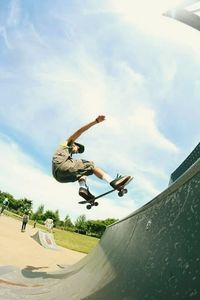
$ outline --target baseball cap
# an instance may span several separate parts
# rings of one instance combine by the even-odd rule
[[[74,142],[74,144],[78,146],[79,148],[78,152],[81,153],[83,153],[85,148],[84,145]]]

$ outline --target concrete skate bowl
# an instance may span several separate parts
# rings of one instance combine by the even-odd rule
[[[185,0],[178,4],[178,6],[176,2],[176,6],[164,13],[163,15],[170,17],[176,20],[184,23],[194,28],[195,29],[200,31],[200,13],[199,15],[200,7],[200,2],[197,0]]]
[[[168,188],[150,202],[119,222],[108,228],[96,248],[89,254],[75,265],[56,272],[38,272],[31,267],[20,270],[11,266],[0,267],[0,299],[5,300],[22,299],[33,300],[56,300],[129,300],[145,300],[200,299],[200,241],[199,237],[200,227],[200,160],[199,160],[182,175]]]
[[[58,250],[58,248],[56,244],[54,239],[53,234],[49,233],[39,230],[40,231],[38,231],[32,236],[30,236],[42,246],[45,248],[53,250]]]

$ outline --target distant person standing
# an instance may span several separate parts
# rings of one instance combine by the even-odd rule
[[[22,218],[22,223],[21,232],[24,232],[26,228],[26,226],[29,220],[29,217],[27,213],[24,213],[23,217]]]
[[[36,228],[37,220],[36,218],[33,225],[33,228]]]
[[[47,220],[46,218],[45,225],[46,229],[47,227],[47,231],[51,233],[53,228],[54,224],[52,219],[48,218]]]
[[[7,209],[9,205],[9,202],[7,198],[5,198],[2,204],[0,211],[0,216],[2,214],[6,207]]]

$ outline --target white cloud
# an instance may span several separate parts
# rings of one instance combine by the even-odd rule
[[[191,49],[195,55],[199,56],[200,50],[200,37],[198,31],[189,26],[168,17],[163,16],[163,13],[167,11],[168,9],[176,7],[183,0],[172,0],[168,1],[164,0],[160,0],[146,1],[147,0],[137,1],[128,0],[120,1],[110,0],[105,10],[117,16],[119,20],[125,24],[131,25],[140,30],[146,34],[165,42],[171,43],[178,48]]]
[[[5,27],[4,26],[0,26],[0,37],[1,35],[3,39],[5,44],[8,49],[12,49],[12,46],[8,38],[7,32]]]
[[[21,10],[20,5],[21,1],[19,0],[11,0],[10,4],[10,8],[9,15],[7,19],[7,24],[9,27],[18,25],[20,21],[21,17]]]
[[[161,66],[163,78],[164,82],[165,80],[165,84],[166,86],[168,81],[173,81],[177,72],[177,65],[175,61],[175,60],[166,61],[166,57],[161,59]]]
[[[8,70],[6,70],[2,68],[1,70],[0,68],[0,80],[5,80],[13,78],[12,77],[12,73],[7,71]]]
[[[154,197],[160,193],[160,190],[154,187],[152,183],[148,180],[144,177],[146,176],[138,175],[137,173],[136,177],[137,187],[138,188],[142,190],[147,194],[149,195],[149,200],[153,197]]]
[[[141,143],[142,144],[150,143],[153,147],[158,148],[156,147],[161,148],[165,151],[168,151],[176,153],[178,152],[178,150],[177,146],[172,143],[172,142],[162,135],[162,134],[158,129],[156,125],[155,112],[151,109],[147,107],[140,107],[135,111],[133,115],[129,117],[130,126],[135,129],[135,131],[137,135],[137,142]]]
[[[126,63],[123,61],[119,62],[116,62],[116,66],[120,69],[121,73],[121,77],[126,76],[126,79],[129,78],[129,81],[133,82],[131,83],[137,86],[143,86],[145,82],[145,79],[143,75],[137,72]]]

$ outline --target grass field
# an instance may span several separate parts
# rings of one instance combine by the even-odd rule
[[[73,250],[85,253],[89,253],[97,244],[100,241],[96,238],[71,232],[64,231],[64,230],[55,229],[53,230],[54,234],[54,237],[57,244],[63,247]]]
[[[76,251],[84,253],[88,253],[98,244],[99,240],[99,239],[92,237],[75,233],[54,228],[53,231],[54,238],[56,242],[57,245]],[[21,221],[22,218],[19,215],[6,211],[6,215],[12,217]],[[37,223],[36,228],[40,229],[44,231],[47,231],[44,225],[38,224]],[[34,222],[31,220],[29,220],[28,224],[32,226]]]

